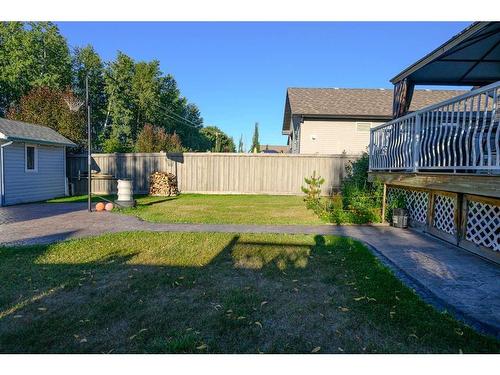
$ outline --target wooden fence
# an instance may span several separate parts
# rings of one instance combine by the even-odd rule
[[[132,178],[134,193],[147,194],[149,187],[149,177],[154,171],[170,172],[177,175],[180,191],[186,193],[235,194],[261,194],[294,195],[302,194],[301,187],[304,183],[304,178],[312,175],[313,171],[325,178],[323,194],[328,194],[339,189],[341,180],[345,174],[345,167],[351,161],[357,159],[356,155],[312,155],[266,154],[204,153],[116,153],[112,154],[93,154],[92,171],[102,175],[110,175],[117,179]],[[87,162],[86,155],[67,155],[67,175],[72,186],[74,194],[83,194],[87,192],[86,179],[78,177],[87,172]],[[93,179],[92,190],[97,194],[110,194],[116,192],[116,180]]]

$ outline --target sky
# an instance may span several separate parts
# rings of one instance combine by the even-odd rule
[[[286,91],[288,87],[392,88],[389,80],[402,70],[468,26],[471,22],[410,22],[406,23],[384,22],[355,23],[341,22],[320,23],[280,22],[265,23],[217,22],[180,23],[176,22],[148,23],[134,22],[128,23],[60,22],[58,26],[72,48],[91,44],[105,61],[112,61],[120,50],[138,61],[160,60],[162,72],[174,75],[183,96],[198,106],[204,119],[204,124],[217,126],[234,138],[236,145],[242,135],[247,149],[250,145],[255,122],[259,122],[260,144],[286,144],[286,137],[281,134]]]

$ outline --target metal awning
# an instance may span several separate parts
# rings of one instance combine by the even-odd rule
[[[476,22],[424,57],[394,77],[391,82],[396,85],[404,79],[412,85],[448,85],[471,86],[483,86],[500,80],[500,22]]]

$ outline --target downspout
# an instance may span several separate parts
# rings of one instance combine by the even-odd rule
[[[1,171],[0,198],[1,196],[0,206],[3,206],[5,202],[5,178],[4,157],[4,147],[11,145],[14,141],[10,141],[8,142],[0,145],[0,167]]]

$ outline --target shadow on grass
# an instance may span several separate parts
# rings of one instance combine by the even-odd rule
[[[320,345],[322,352],[337,352],[340,346],[344,352],[444,352],[472,351],[495,352],[500,348],[496,341],[480,336],[427,306],[382,267],[364,247],[350,239],[315,236],[313,242],[242,239],[239,235],[228,236],[225,245],[213,248],[199,240],[195,241],[195,251],[188,245],[179,250],[175,244],[165,248],[155,246],[173,234],[138,233],[135,240],[124,235],[104,236],[99,240],[86,239],[57,244],[0,249],[0,352],[121,353],[165,352],[196,353],[211,352],[226,353],[267,351],[305,353]],[[179,236],[179,241],[190,241],[189,237]],[[181,251],[191,252],[179,260]]]
[[[277,243],[239,241],[240,237],[236,235],[204,264],[200,264],[199,257],[194,256],[191,262],[181,266],[165,258],[154,264],[141,263],[139,251],[135,251],[133,246],[126,243],[114,246],[114,250],[105,254],[94,253],[91,248],[78,255],[68,254],[58,256],[58,247],[69,243],[14,247],[0,247],[0,278],[9,285],[0,292],[0,352],[8,353],[81,352],[106,352],[113,348],[115,352],[199,352],[200,338],[193,340],[184,338],[185,332],[179,333],[194,316],[208,325],[220,318],[200,316],[200,308],[214,298],[225,300],[241,292],[245,295],[243,304],[262,302],[258,292],[252,292],[238,285],[242,278],[241,269],[280,273],[286,269],[294,268],[303,269],[312,248],[306,244],[287,243],[284,249],[276,250]],[[227,345],[236,345],[233,351],[253,351],[244,345],[232,343],[234,332],[227,331],[217,344],[213,344],[214,350],[224,352],[233,350]],[[145,326],[156,325],[155,332],[151,331],[140,340],[129,339]],[[172,337],[159,346],[156,335],[163,337],[163,330],[171,333]],[[179,340],[189,342],[188,346],[175,343]],[[93,331],[93,340],[87,337]],[[234,311],[239,308],[235,302]],[[77,240],[86,244],[91,242]]]
[[[145,206],[152,206],[156,204],[162,203],[178,199],[180,197],[178,196],[172,196],[170,197],[150,197],[151,201],[147,201],[143,203],[141,202],[138,203],[138,207]]]

